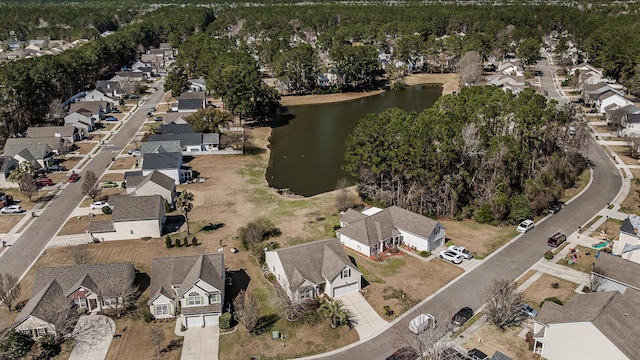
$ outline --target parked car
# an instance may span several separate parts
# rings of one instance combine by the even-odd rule
[[[111,112],[114,113],[121,113],[121,110],[117,108],[113,108]]]
[[[90,209],[94,210],[99,209],[101,209],[106,206],[110,206],[107,202],[103,201],[98,201],[96,202],[95,202],[90,205]]]
[[[473,253],[462,246],[458,246],[452,245],[448,247],[449,251],[453,252],[459,255],[465,259],[472,259],[473,257]]]
[[[48,178],[39,178],[35,180],[35,182],[38,187],[49,186],[53,185],[53,183],[52,179]]]
[[[48,167],[49,171],[67,171],[67,168],[64,166],[59,164],[55,164]]]
[[[151,106],[150,109],[151,112],[155,112],[156,111],[156,107],[155,106]]]
[[[563,203],[559,201],[554,201],[556,202],[551,203],[548,208],[548,214],[554,214],[560,211],[563,207]]]
[[[420,314],[411,320],[408,327],[413,333],[418,334],[424,331],[431,326],[435,327],[436,320],[434,316],[430,314]]]
[[[132,151],[130,155],[134,157],[139,156],[141,155],[141,151],[137,149],[136,149]]]
[[[556,232],[556,233],[549,237],[547,241],[548,245],[552,247],[557,247],[564,243],[566,240],[566,235],[560,232]]]
[[[418,353],[414,348],[410,347],[404,347],[397,350],[390,356],[385,359],[388,360],[413,360],[417,359],[420,355]]]
[[[537,316],[538,311],[529,305],[525,303],[519,303],[518,306],[520,306],[522,310],[522,313],[528,316],[529,317],[533,318]]]
[[[131,149],[126,152],[130,155],[133,155],[134,152],[138,152],[141,150],[137,149]]]
[[[113,188],[118,187],[118,184],[116,182],[110,181],[104,181],[106,182],[102,182],[101,185],[102,188]]]
[[[153,116],[153,113],[152,112],[148,112],[147,114],[147,118],[149,118]]]
[[[161,116],[157,116],[155,119],[156,122],[160,122],[164,120],[163,119]]]
[[[461,353],[457,350],[451,347],[447,348],[445,348],[443,352],[443,359],[450,360],[468,360],[468,357]]]
[[[470,359],[475,360],[486,360],[490,359],[489,356],[484,353],[478,349],[477,348],[473,348],[475,349],[469,350],[468,354],[467,354]]]
[[[534,228],[535,225],[533,221],[529,219],[523,221],[518,225],[517,230],[518,232],[522,233],[526,233],[530,230]]]
[[[451,320],[452,324],[456,326],[460,326],[462,325],[470,319],[474,315],[474,311],[470,308],[468,307],[463,307],[453,316]]]
[[[440,252],[439,257],[444,260],[449,261],[454,264],[458,264],[462,263],[463,259],[461,256],[451,251],[447,250],[444,250]]]
[[[72,183],[77,182],[79,180],[80,176],[76,173],[72,173],[69,179],[69,182]]]
[[[119,120],[115,117],[113,116],[109,116],[104,119],[104,120],[110,122],[117,121]]]
[[[129,95],[129,98],[132,99],[138,99],[140,98],[139,95],[136,94],[133,94]]]
[[[20,213],[24,210],[22,210],[20,205],[10,205],[0,209],[0,213],[3,214],[11,214]]]

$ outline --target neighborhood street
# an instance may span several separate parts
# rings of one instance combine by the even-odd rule
[[[79,204],[83,198],[81,191],[84,174],[90,169],[100,178],[101,174],[110,166],[112,160],[126,145],[135,133],[146,120],[146,114],[150,106],[157,105],[162,99],[164,95],[164,90],[161,84],[156,84],[158,90],[149,95],[143,103],[108,141],[103,146],[95,155],[91,155],[90,159],[80,173],[81,179],[76,183],[68,183],[44,209],[38,212],[38,216],[14,243],[13,245],[6,249],[0,258],[0,273],[7,273],[21,278],[38,258],[51,240],[65,223],[70,214]],[[90,240],[87,234],[87,243]]]

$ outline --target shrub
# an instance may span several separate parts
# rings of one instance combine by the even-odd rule
[[[153,317],[149,311],[145,311],[143,314],[143,318],[146,323],[150,323],[153,319]]]
[[[276,281],[276,276],[274,274],[270,274],[266,276],[266,278],[269,282],[273,282],[272,283]]]
[[[126,183],[124,180],[121,184],[121,188],[126,189]]]
[[[544,258],[548,260],[549,260],[553,259],[555,255],[554,254],[552,251],[546,251],[544,255]]]
[[[180,238],[176,238],[175,241],[175,246],[177,247],[181,247],[182,245],[181,239]]]
[[[388,317],[393,315],[394,313],[394,311],[389,307],[391,306],[386,305],[384,307],[383,305],[384,312],[385,310],[385,315],[388,316]]]
[[[425,257],[425,258],[430,256],[432,254],[428,251],[421,251],[417,254],[421,256],[421,257]]]
[[[197,246],[198,245],[197,238],[194,236],[192,239],[192,244],[193,246]]]
[[[491,223],[495,220],[494,215],[491,208],[491,205],[487,204],[484,204],[474,212],[474,217],[477,222],[483,224],[487,223]]]
[[[525,336],[525,341],[527,342],[529,350],[533,350],[535,343],[534,335],[532,331],[529,331]]]
[[[104,206],[101,210],[102,210],[103,214],[110,214],[112,213],[112,209],[108,206]]]
[[[559,287],[559,283],[557,282],[553,282],[555,283],[551,283],[551,287],[554,289],[558,289]]]
[[[172,248],[173,246],[173,241],[169,235],[168,234],[165,238],[165,243],[167,248]]]
[[[187,237],[184,237],[183,242],[183,246],[188,247],[189,245],[189,243]]]
[[[549,297],[547,298],[541,302],[540,306],[541,308],[546,301],[550,301],[560,305],[562,305],[564,304],[563,301],[556,297]]]
[[[230,328],[231,324],[232,315],[228,312],[226,312],[219,316],[219,328],[223,330],[226,329]]]

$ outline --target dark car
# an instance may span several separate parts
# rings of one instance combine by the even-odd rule
[[[468,307],[464,307],[458,311],[452,318],[451,321],[453,325],[460,326],[462,325],[472,317],[473,317],[474,313],[474,311],[470,308]]]
[[[391,355],[390,356],[385,359],[387,360],[414,360],[418,358],[420,356],[416,350],[411,347],[404,347],[399,349]]]
[[[563,207],[563,203],[558,201],[551,203],[548,208],[548,214],[554,214],[560,212]]]
[[[164,120],[163,119],[161,116],[157,116],[155,119],[156,122],[160,122]]]
[[[68,169],[65,166],[57,164],[55,164],[48,167],[49,171],[65,171]]]
[[[121,110],[116,108],[115,108],[110,112],[115,113],[121,113]]]
[[[482,360],[489,359],[489,356],[484,353],[478,349],[476,347],[468,352],[468,357],[473,360]]]
[[[447,360],[466,360],[469,358],[455,349],[450,347],[443,350],[443,358]]]
[[[564,243],[567,240],[566,235],[560,232],[557,232],[548,238],[548,245],[552,247],[557,247]]]
[[[153,116],[153,113],[152,112],[148,112],[147,114],[147,118],[149,118]]]

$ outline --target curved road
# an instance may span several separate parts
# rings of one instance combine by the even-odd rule
[[[592,183],[579,197],[575,198],[559,213],[548,218],[526,234],[520,236],[488,257],[477,267],[463,275],[436,294],[421,303],[367,340],[326,353],[313,356],[308,358],[368,360],[386,358],[403,344],[394,344],[392,337],[400,331],[405,331],[408,321],[421,313],[433,313],[433,310],[447,309],[452,313],[467,305],[477,311],[484,303],[481,298],[490,282],[495,279],[515,279],[537,262],[549,248],[546,242],[547,237],[559,230],[567,235],[574,232],[615,199],[622,186],[622,179],[620,173],[611,160],[594,139],[590,137],[589,148],[589,159],[593,170]],[[548,92],[549,97],[557,100],[561,103],[565,100],[558,92],[553,80],[553,67],[549,66],[548,60],[544,57],[538,67],[542,72],[541,87]]]
[[[20,278],[27,272],[59,230],[66,222],[72,211],[77,207],[84,197],[81,193],[83,176],[88,170],[92,170],[99,178],[111,163],[112,157],[116,157],[127,144],[133,135],[145,121],[148,107],[157,104],[162,100],[164,93],[162,85],[157,84],[158,90],[151,94],[121,127],[101,149],[93,156],[80,173],[81,177],[79,182],[67,184],[63,190],[47,205],[13,244],[0,255],[0,273],[8,273]],[[87,236],[87,241],[91,240]]]

